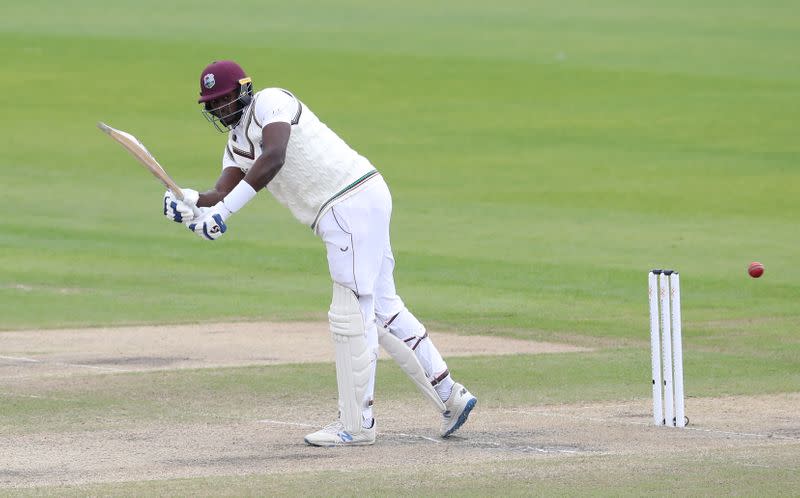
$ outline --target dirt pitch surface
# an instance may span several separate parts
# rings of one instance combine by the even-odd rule
[[[650,426],[650,400],[578,405],[537,406],[505,408],[478,405],[465,428],[445,441],[438,437],[438,415],[422,400],[411,405],[387,401],[377,408],[379,438],[375,446],[352,448],[312,448],[303,444],[303,435],[330,421],[328,402],[308,407],[266,406],[263,417],[247,420],[232,418],[205,424],[146,424],[115,430],[86,430],[74,432],[47,432],[45,426],[35,433],[0,435],[0,488],[196,477],[390,468],[429,469],[436,465],[461,462],[484,463],[523,459],[555,459],[571,469],[580,458],[592,458],[594,468],[601,468],[609,455],[617,468],[621,461],[634,473],[639,462],[666,448],[688,457],[721,458],[748,466],[773,466],[777,460],[790,469],[800,465],[800,422],[797,417],[800,393],[769,396],[687,400],[687,411],[693,420],[686,430]],[[196,326],[134,327],[46,331],[0,332],[0,397],[21,396],[38,397],[35,392],[19,393],[14,384],[24,378],[26,389],[35,389],[37,379],[88,374],[111,375],[121,372],[305,362],[333,361],[325,323],[243,323]],[[574,346],[434,332],[432,336],[445,357],[480,354],[553,353],[584,350]]]
[[[67,375],[86,372],[111,373],[170,369],[223,367],[333,361],[333,353],[327,323],[292,322],[288,323],[227,323],[196,325],[153,326],[0,332],[0,378],[4,381],[16,377]],[[569,345],[471,335],[467,336],[435,332],[430,335],[440,351],[447,357],[478,355],[555,353],[587,351],[588,349]]]

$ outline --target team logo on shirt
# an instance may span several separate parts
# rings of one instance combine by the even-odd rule
[[[209,73],[204,76],[204,86],[208,89],[210,89],[214,87],[215,83],[215,77],[213,73]]]

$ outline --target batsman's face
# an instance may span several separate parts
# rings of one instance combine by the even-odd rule
[[[223,125],[228,126],[235,125],[239,119],[241,111],[241,106],[238,99],[238,91],[234,91],[215,99],[208,101],[206,108],[209,112],[218,118]]]

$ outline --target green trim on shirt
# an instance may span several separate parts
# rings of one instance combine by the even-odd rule
[[[311,225],[311,229],[314,230],[318,221],[325,208],[338,198],[358,187],[372,177],[378,174],[378,170],[372,170],[364,175],[335,194],[322,205],[317,214],[314,221]]]

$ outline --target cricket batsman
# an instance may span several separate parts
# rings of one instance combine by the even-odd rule
[[[305,443],[315,446],[349,446],[374,444],[377,429],[373,413],[373,394],[379,344],[384,348],[442,415],[441,437],[448,437],[465,423],[477,400],[464,386],[453,381],[447,366],[421,322],[406,307],[396,291],[393,277],[394,259],[390,242],[391,194],[382,176],[366,158],[358,154],[289,91],[270,87],[254,93],[251,79],[234,61],[224,60],[211,63],[200,74],[200,98],[203,114],[216,129],[228,135],[222,159],[222,171],[213,189],[205,192],[182,188],[183,202],[168,190],[163,199],[163,212],[168,219],[183,223],[203,240],[214,241],[227,232],[229,218],[246,206],[264,187],[301,222],[310,227],[325,245],[333,292],[328,318],[334,346],[338,389],[338,419],[305,437]]]

